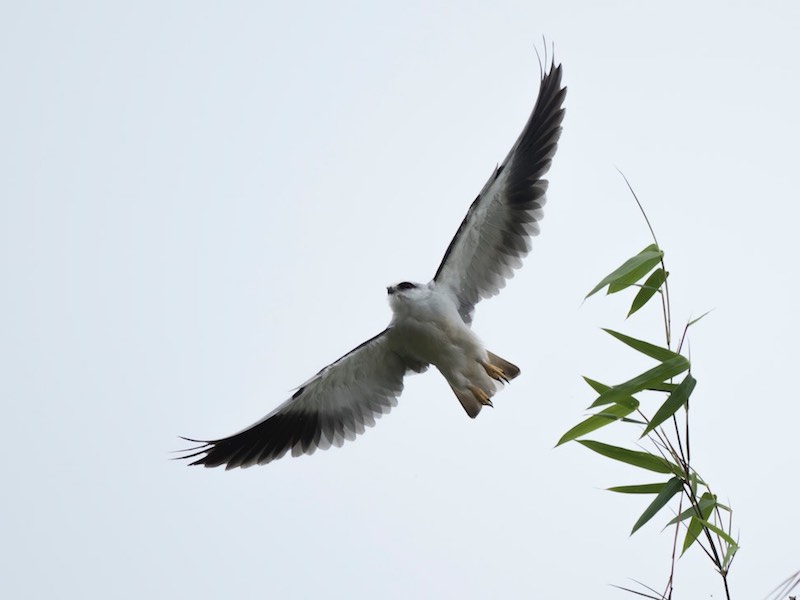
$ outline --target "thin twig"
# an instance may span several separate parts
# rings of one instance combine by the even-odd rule
[[[642,214],[649,229],[654,242],[658,247],[659,245],[654,230],[644,209],[629,181],[623,172],[617,167],[617,171],[619,172],[626,184],[634,198]]]
[[[677,420],[677,418],[673,413],[672,419],[675,430],[675,435],[679,450],[682,461],[684,463],[688,466],[688,459],[687,459],[682,446],[680,433]]]
[[[783,600],[787,595],[800,585],[800,570],[791,575],[778,585],[765,599]]]
[[[671,345],[671,312],[669,304],[669,299],[667,279],[667,271],[662,256],[661,263],[661,267],[664,273],[664,282],[665,294],[661,297],[667,345],[669,349]],[[629,181],[623,172],[618,167],[617,170],[621,175],[633,197],[645,221],[655,244],[660,248],[654,229],[644,209],[642,204]]]
[[[656,596],[647,594],[628,588],[614,584],[609,584],[609,585],[618,589],[632,593],[643,597],[648,598],[655,600],[667,600],[665,596],[661,595]],[[651,591],[655,594],[659,594],[657,591],[633,579],[634,582]]]
[[[675,532],[673,540],[673,544],[670,565],[670,573],[664,595],[670,597],[672,592],[676,560],[676,552],[678,539],[678,535],[680,530],[680,522],[677,522],[675,528]],[[683,496],[681,496],[679,500],[678,511],[678,515],[682,513]]]

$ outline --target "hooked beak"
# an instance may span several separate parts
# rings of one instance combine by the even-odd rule
[[[387,289],[387,294],[391,295],[395,293],[396,289],[394,286],[388,286]]]

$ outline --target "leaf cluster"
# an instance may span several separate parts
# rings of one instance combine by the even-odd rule
[[[691,465],[689,429],[689,404],[698,382],[693,376],[689,358],[681,354],[682,338],[676,351],[671,349],[671,321],[668,282],[669,273],[665,268],[663,252],[655,242],[627,260],[603,279],[586,295],[587,299],[605,288],[610,295],[632,287],[638,288],[627,315],[632,316],[656,297],[661,301],[666,345],[653,344],[610,329],[603,330],[629,348],[654,360],[655,365],[621,383],[611,386],[584,376],[586,382],[596,395],[589,407],[590,415],[564,433],[556,445],[574,441],[607,458],[625,463],[643,470],[668,476],[664,481],[607,488],[616,493],[654,496],[633,525],[631,535],[666,508],[672,506],[674,516],[664,528],[674,528],[676,547],[680,532],[684,532],[680,555],[684,553],[697,542],[722,576],[727,596],[727,573],[739,546],[731,533],[731,509],[718,501],[717,497]],[[636,428],[638,437],[636,449],[624,448],[584,437],[614,423]],[[658,596],[636,593],[654,598],[670,598],[675,564],[674,550],[669,581],[663,594]],[[689,327],[700,318],[686,324],[683,335],[684,339]],[[652,392],[646,400],[640,399],[642,392]],[[661,398],[660,402],[650,402],[653,396]]]

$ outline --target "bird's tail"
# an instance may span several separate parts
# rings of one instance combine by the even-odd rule
[[[476,418],[483,406],[487,405],[492,406],[491,398],[496,390],[483,388],[473,384],[462,390],[458,389],[451,384],[451,388],[467,413],[472,418]],[[520,374],[520,368],[487,350],[487,362],[482,364],[487,374],[493,379],[502,383],[507,383]]]
[[[451,384],[451,388],[460,402],[462,406],[469,416],[474,419],[479,413],[483,406],[488,403],[490,406],[492,402],[488,399],[481,401],[472,389],[460,390],[458,389]]]
[[[499,369],[504,373],[505,379],[507,382],[517,377],[520,373],[520,369],[515,365],[489,351],[486,352],[491,365]]]

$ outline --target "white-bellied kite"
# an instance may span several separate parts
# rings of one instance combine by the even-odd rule
[[[397,404],[407,372],[421,373],[433,364],[445,378],[468,415],[474,419],[501,386],[520,374],[518,367],[487,350],[470,327],[475,305],[482,299],[496,295],[531,248],[531,236],[538,234],[548,182],[543,179],[555,154],[563,120],[566,89],[561,85],[562,69],[553,62],[542,71],[538,98],[526,125],[502,164],[496,168],[468,211],[432,280],[426,284],[404,281],[386,288],[393,316],[387,328],[326,367],[296,389],[292,396],[261,420],[232,436],[208,441],[185,439],[202,444],[180,458],[193,459],[192,465],[233,468],[269,463],[291,451],[293,456],[311,453],[352,440]]]

